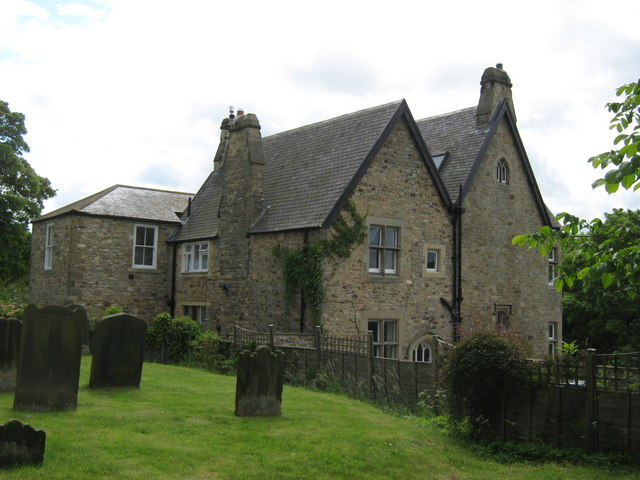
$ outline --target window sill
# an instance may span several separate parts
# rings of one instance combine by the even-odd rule
[[[402,279],[399,275],[383,275],[368,273],[366,280],[373,283],[401,283]]]

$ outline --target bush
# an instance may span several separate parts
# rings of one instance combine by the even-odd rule
[[[119,305],[112,305],[105,310],[103,316],[107,316],[124,312],[124,307]]]
[[[147,343],[150,347],[160,350],[164,347],[165,355],[168,355],[170,361],[177,363],[187,360],[192,351],[192,342],[204,333],[202,328],[199,324],[188,317],[177,317],[173,318],[167,313],[161,313],[155,317],[153,324],[149,329],[147,333]]]
[[[206,370],[225,374],[229,374],[235,372],[237,358],[229,358],[231,343],[227,340],[221,339],[217,333],[209,331],[203,333],[194,339],[191,343],[191,350],[187,362],[191,366]]]
[[[508,389],[523,387],[530,381],[531,365],[526,356],[525,341],[514,335],[497,332],[480,332],[464,339],[458,346],[447,353],[444,366],[444,383],[449,413],[454,421],[461,421],[467,419],[470,423],[470,434],[475,437],[480,436],[484,427],[502,404],[504,392]]]
[[[16,318],[20,320],[24,320],[24,310],[28,303],[28,285],[25,279],[21,281],[0,283],[0,318]]]

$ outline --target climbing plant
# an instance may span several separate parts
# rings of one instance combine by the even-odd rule
[[[365,218],[358,213],[352,201],[348,199],[343,210],[349,214],[350,221],[346,221],[342,213],[334,223],[328,238],[308,243],[291,250],[280,247],[276,247],[273,252],[282,262],[287,295],[295,288],[299,288],[310,309],[311,316],[316,325],[320,325],[321,310],[325,295],[323,279],[324,275],[323,260],[330,257],[345,258],[349,257],[354,246],[364,241],[366,234],[366,225]]]

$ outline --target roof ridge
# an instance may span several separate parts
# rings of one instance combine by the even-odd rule
[[[451,116],[455,114],[459,114],[460,113],[469,111],[478,108],[475,106],[470,106],[472,107],[468,107],[449,112],[427,117],[417,120],[417,124],[423,121],[431,120],[439,118]]]
[[[362,109],[350,113],[339,115],[334,117],[309,124],[304,125],[263,137],[264,140],[295,132],[318,127],[324,124],[327,124],[350,117],[354,117],[371,111],[380,110],[394,106],[398,106],[404,102],[404,99],[400,99],[392,102],[390,102],[376,106]]]

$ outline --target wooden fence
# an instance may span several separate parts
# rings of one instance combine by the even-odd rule
[[[489,427],[498,439],[521,441],[540,441],[560,447],[577,447],[593,450],[626,452],[635,455],[640,454],[640,354],[601,355],[590,349],[585,355],[557,357],[543,362],[535,361],[531,385],[525,389],[505,391],[500,412],[495,418],[491,418]],[[329,372],[347,389],[360,385],[377,398],[390,398],[403,401],[410,405],[415,404],[422,393],[437,394],[441,374],[440,361],[442,351],[451,347],[441,340],[436,342],[433,362],[427,363],[373,357],[373,344],[371,334],[349,339],[340,339],[322,335],[319,329],[313,333],[302,334],[278,333],[271,328],[266,332],[251,332],[237,327],[232,339],[236,349],[248,344],[267,344],[284,352],[287,366]]]

